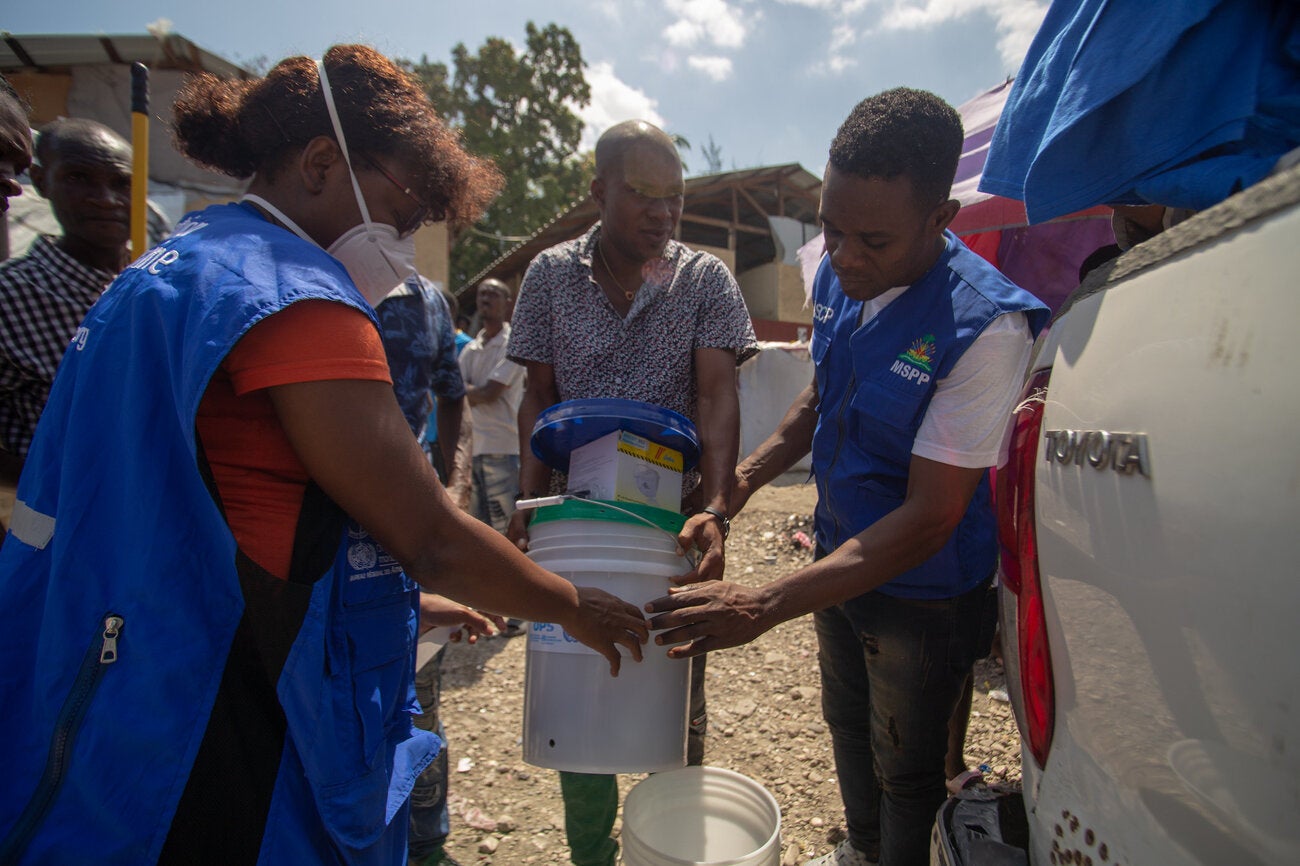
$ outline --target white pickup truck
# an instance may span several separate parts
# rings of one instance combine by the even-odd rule
[[[1001,622],[1008,686],[1023,742],[1023,805],[984,789],[948,801],[940,812],[932,847],[933,862],[955,866],[1023,863],[1089,866],[1300,864],[1300,368],[1300,274],[1300,168],[1265,180],[1155,237],[1090,275],[1039,340],[1025,393],[1012,424],[1007,464],[999,469],[999,529],[1003,545]]]

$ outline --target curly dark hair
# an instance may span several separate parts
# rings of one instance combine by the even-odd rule
[[[901,176],[909,177],[919,200],[936,204],[948,198],[962,150],[964,135],[960,116],[948,103],[930,92],[900,87],[871,96],[859,102],[839,128],[830,148],[829,163],[838,171],[866,178],[892,179]]]
[[[479,218],[501,186],[501,176],[492,163],[466,153],[458,135],[442,121],[418,82],[377,51],[363,45],[337,45],[323,56],[333,95],[351,155],[368,154],[393,157],[413,169],[412,191],[432,209],[434,218],[444,218],[459,226]],[[270,178],[317,136],[335,137],[324,99],[315,60],[298,55],[279,62],[263,79],[227,80],[204,73],[189,79],[174,103],[172,131],[178,149],[195,162],[241,180],[259,174]]]

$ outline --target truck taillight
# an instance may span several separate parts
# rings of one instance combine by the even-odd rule
[[[1050,369],[1034,373],[1025,387],[1013,417],[1008,435],[1008,455],[1005,465],[999,467],[996,476],[1001,581],[1017,596],[1017,635],[1023,717],[1022,732],[1038,765],[1043,768],[1050,750],[1054,724],[1054,689],[1045,614],[1038,563],[1035,524],[1035,477],[1045,401],[1050,374]]]

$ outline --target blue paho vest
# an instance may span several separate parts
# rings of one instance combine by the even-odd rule
[[[13,526],[0,554],[0,606],[8,615],[0,636],[0,788],[0,862],[148,864],[157,861],[196,763],[228,665],[238,652],[274,669],[266,685],[269,705],[283,709],[281,760],[268,774],[266,803],[209,802],[207,809],[263,809],[264,833],[254,851],[258,863],[405,863],[406,799],[414,779],[436,754],[440,742],[410,725],[417,591],[398,566],[359,526],[338,514],[311,580],[244,583],[234,540],[204,478],[195,432],[195,415],[213,372],[248,328],[298,300],[328,298],[375,316],[338,261],[241,205],[221,205],[185,217],[172,236],[129,266],[91,310],[65,356],[21,478]]]
[[[946,248],[932,268],[870,321],[859,326],[864,303],[847,298],[825,256],[814,279],[814,321],[811,347],[819,397],[819,412],[811,453],[819,496],[815,517],[817,543],[830,552],[902,504],[905,497],[913,442],[938,383],[990,322],[1008,312],[1025,311],[1035,336],[1047,322],[1048,308],[966,247],[953,233],[945,232]],[[986,472],[958,528],[937,555],[880,587],[878,591],[899,597],[933,599],[954,597],[972,588],[991,574],[996,562],[995,522]]]

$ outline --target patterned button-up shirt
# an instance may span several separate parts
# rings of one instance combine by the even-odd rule
[[[465,389],[457,359],[454,332],[449,308],[436,285],[419,275],[413,275],[396,291],[380,302],[376,311],[398,403],[414,433],[419,436],[424,432],[429,410],[429,395],[454,400],[464,397]]]
[[[55,236],[42,235],[35,240],[25,256],[0,263],[0,445],[13,454],[25,457],[50,391],[57,367],[89,309],[117,275],[113,272],[86,267],[59,248]]]
[[[592,261],[601,228],[599,223],[580,238],[560,244],[538,254],[526,273],[512,318],[508,354],[512,361],[552,364],[559,400],[610,398],[637,400],[669,408],[697,421],[697,387],[693,352],[704,347],[733,350],[738,364],[758,351],[750,316],[736,282],[724,264],[715,257],[670,240],[662,257],[646,269],[650,276],[637,292],[626,318],[618,315],[593,277]]]

